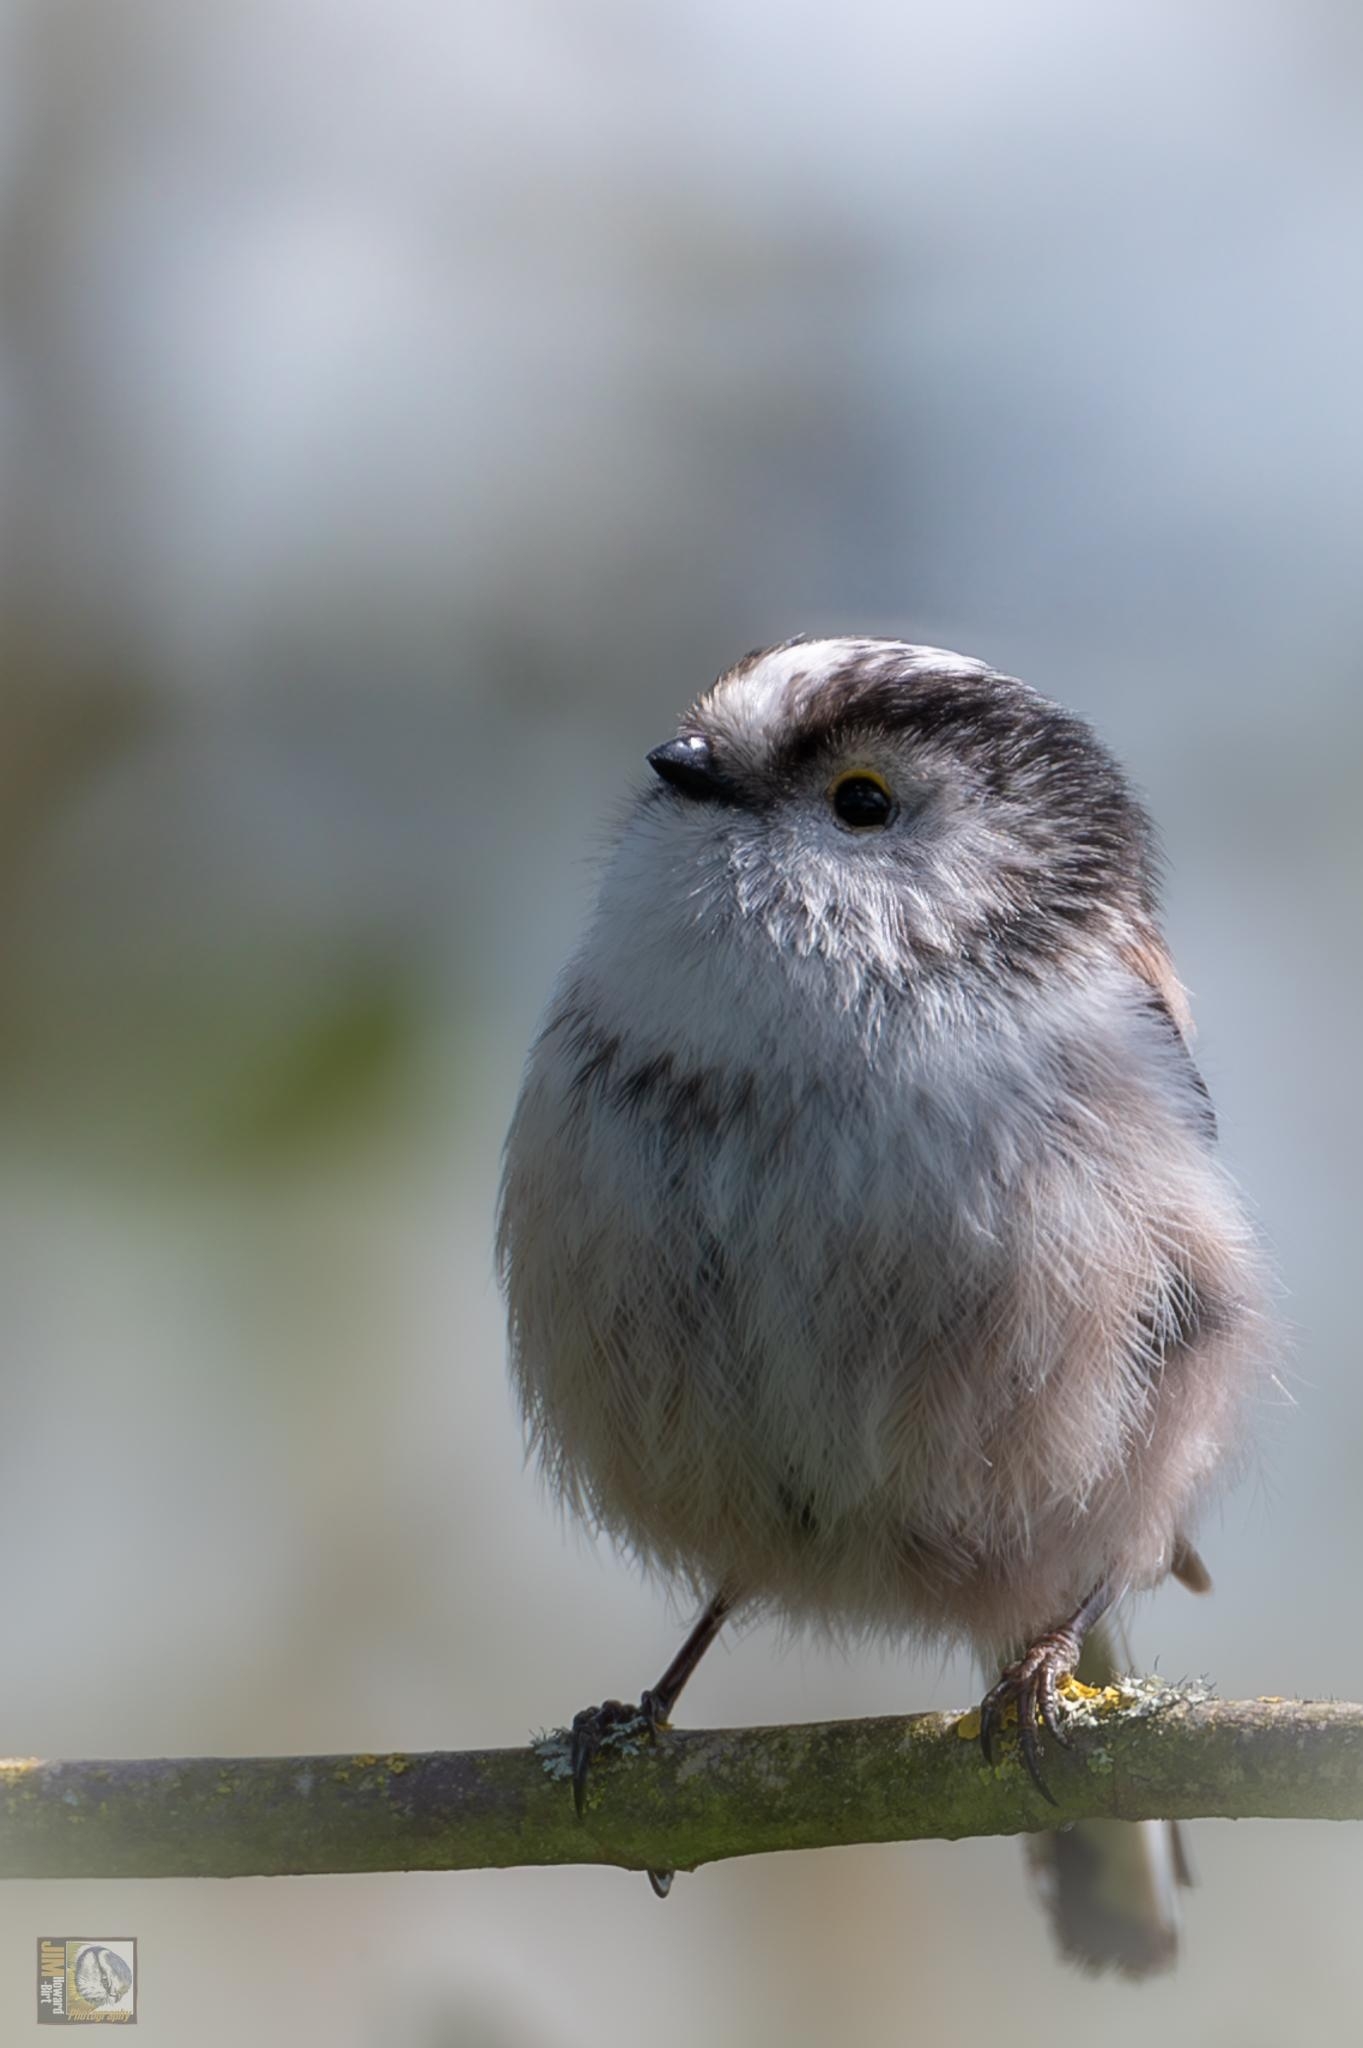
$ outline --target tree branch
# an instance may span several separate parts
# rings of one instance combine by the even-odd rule
[[[1026,1778],[1010,1734],[991,1768],[980,1757],[977,1717],[940,1714],[742,1730],[666,1731],[655,1744],[642,1728],[618,1738],[594,1761],[584,1819],[575,1817],[563,1732],[527,1748],[408,1755],[80,1762],[0,1760],[0,1877],[185,1877],[580,1864],[686,1868],[733,1856],[843,1844],[1022,1833],[1084,1818],[1363,1818],[1363,1705],[1267,1700],[1222,1703],[1202,1691],[1133,1680],[1097,1695],[1071,1694],[1066,1715],[1072,1748],[1047,1747],[1047,1774],[1058,1805],[1047,1807]]]

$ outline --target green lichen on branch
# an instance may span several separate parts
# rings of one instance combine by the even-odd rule
[[[574,1811],[562,1733],[525,1748],[419,1754],[83,1762],[0,1759],[0,1876],[14,1878],[260,1875],[589,1863],[684,1869],[728,1857],[836,1845],[1029,1832],[1084,1818],[1363,1818],[1363,1706],[1286,1700],[1218,1701],[1201,1689],[1128,1681],[1095,1694],[1076,1687],[1065,1701],[1071,1748],[1047,1747],[1047,1774],[1057,1805],[1046,1806],[1023,1771],[1010,1735],[990,1767],[981,1758],[974,1717],[944,1714],[739,1730],[665,1731],[655,1740],[626,1741],[595,1759],[582,1820]]]

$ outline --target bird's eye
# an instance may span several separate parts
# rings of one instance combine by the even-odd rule
[[[860,831],[881,828],[891,822],[898,809],[888,783],[879,775],[864,768],[841,774],[829,787],[828,798],[838,820],[848,829]]]

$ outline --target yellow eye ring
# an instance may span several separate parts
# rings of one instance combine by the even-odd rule
[[[858,767],[843,771],[829,784],[826,795],[838,821],[847,831],[862,832],[880,829],[891,823],[899,808],[887,780],[874,769]]]

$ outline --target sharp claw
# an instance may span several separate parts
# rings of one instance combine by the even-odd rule
[[[647,1872],[648,1879],[655,1896],[661,1899],[667,1898],[670,1892],[675,1874],[673,1870],[661,1870],[649,1868]]]
[[[998,1714],[998,1688],[994,1687],[986,1696],[981,1705],[979,1739],[986,1764],[993,1765],[993,1746]]]
[[[1038,1704],[1043,1724],[1049,1736],[1062,1748],[1070,1747],[1070,1739],[1060,1718],[1055,1673],[1048,1664],[1041,1673]]]
[[[571,1771],[574,1802],[577,1817],[581,1819],[585,1811],[586,1786],[592,1760],[597,1744],[597,1709],[584,1709],[574,1717],[571,1732]]]
[[[1053,1805],[1057,1803],[1046,1782],[1041,1768],[1039,1739],[1037,1734],[1036,1717],[1037,1702],[1032,1683],[1023,1690],[1019,1700],[1020,1745],[1027,1772],[1037,1790],[1046,1801]]]
[[[1059,1803],[1051,1791],[1042,1772],[1036,1755],[1024,1752],[1026,1765],[1029,1776],[1038,1794],[1053,1807],[1057,1807]]]

